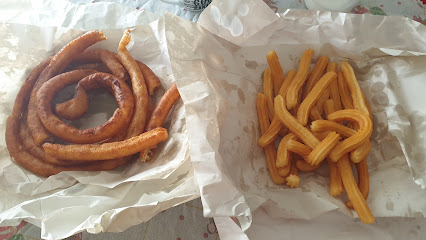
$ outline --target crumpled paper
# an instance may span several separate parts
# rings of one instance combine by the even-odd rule
[[[252,211],[263,205],[274,206],[281,217],[295,219],[312,219],[328,212],[337,210],[347,215],[356,217],[356,213],[347,209],[342,199],[329,196],[327,168],[322,168],[314,173],[302,173],[300,188],[296,189],[273,185],[266,166],[264,152],[257,144],[260,134],[255,105],[257,92],[262,92],[262,75],[267,66],[265,54],[271,49],[275,50],[285,71],[296,68],[304,49],[311,48],[315,49],[314,63],[322,55],[329,56],[331,61],[347,60],[353,66],[361,87],[371,105],[374,115],[373,149],[368,158],[370,174],[370,192],[368,203],[375,217],[403,216],[408,217],[424,217],[426,204],[417,200],[426,197],[424,178],[426,174],[424,127],[425,107],[422,103],[426,61],[426,27],[407,18],[349,14],[333,12],[290,10],[278,15],[266,9],[266,5],[260,0],[235,0],[230,8],[229,1],[216,0],[201,14],[198,25],[171,15],[165,15],[167,40],[174,75],[185,106],[192,162],[201,193],[205,216],[221,218],[231,216],[237,216],[243,230],[247,229],[252,221]]]
[[[186,129],[185,112],[182,101],[178,101],[164,124],[169,133],[169,138],[160,144],[153,161],[146,163],[135,162],[114,171],[82,172],[63,172],[48,178],[41,178],[20,167],[10,159],[5,142],[4,137],[0,138],[0,218],[0,226],[17,225],[23,220],[41,227],[41,237],[45,239],[61,239],[85,230],[91,233],[107,232],[120,232],[131,226],[147,221],[161,211],[199,197],[199,190],[194,178]],[[118,44],[126,27],[132,27],[132,40],[127,49],[134,58],[147,64],[161,80],[163,89],[155,96],[159,98],[174,81],[169,60],[164,31],[164,20],[160,18],[153,19],[153,14],[130,10],[117,4],[96,4],[96,12],[91,5],[83,6],[66,3],[56,3],[61,6],[66,5],[62,16],[67,16],[53,26],[55,22],[49,19],[49,11],[56,12],[55,8],[51,6],[50,10],[32,9],[31,16],[37,16],[33,22],[40,25],[28,25],[30,18],[12,18],[10,23],[0,23],[0,100],[0,135],[5,136],[6,118],[11,112],[16,95],[29,72],[42,60],[60,50],[61,47],[87,30],[96,29],[102,30],[108,39],[92,47],[103,48],[116,52]],[[78,123],[82,127],[97,125],[108,119],[117,105],[109,94],[95,94],[87,116]],[[102,21],[102,29],[95,26]],[[60,15],[52,14],[52,18],[57,19]]]

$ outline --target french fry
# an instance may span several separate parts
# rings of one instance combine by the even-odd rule
[[[281,177],[278,173],[278,170],[276,166],[276,156],[277,156],[274,144],[273,143],[268,145],[264,148],[267,164],[268,169],[272,179],[275,184],[280,185],[285,183],[285,178]],[[265,95],[258,92],[256,104],[257,112],[258,117],[261,131],[263,134],[268,129],[269,125],[269,119],[267,111],[267,101]]]
[[[271,70],[272,75],[274,92],[275,96],[279,94],[279,91],[284,81],[284,74],[280,63],[277,55],[275,51],[271,50],[266,56],[268,64]]]
[[[307,76],[309,72],[310,65],[314,52],[312,49],[307,49],[303,54],[301,58],[297,74],[289,87],[288,91],[286,96],[287,106],[288,109],[292,109],[296,107],[297,103],[299,90],[302,88],[304,83],[305,83]]]

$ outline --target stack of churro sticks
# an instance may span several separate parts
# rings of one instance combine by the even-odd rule
[[[328,165],[330,194],[335,197],[342,195],[344,189],[349,199],[346,205],[355,210],[363,223],[374,223],[375,220],[366,202],[369,191],[369,177],[366,159],[371,149],[370,137],[372,133],[372,112],[362,92],[352,68],[346,61],[342,61],[339,72],[337,63],[329,62],[329,58],[324,56],[319,57],[312,72],[310,66],[314,53],[313,49],[307,49],[302,55],[298,70],[289,70],[285,76],[275,51],[270,51],[266,56],[269,67],[265,70],[264,75],[263,93],[258,93],[256,107],[262,135],[257,144],[264,148],[268,168],[273,182],[280,185],[285,184],[292,188],[299,186],[300,181],[299,172],[312,172],[319,168],[325,161]],[[357,184],[352,169],[352,164],[356,168],[358,179]],[[277,150],[275,140],[280,141]]]

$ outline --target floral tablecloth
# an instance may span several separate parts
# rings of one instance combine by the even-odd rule
[[[131,240],[136,239],[140,240],[161,239],[181,240],[202,239],[220,239],[213,219],[203,218],[201,201],[198,199],[164,211],[149,221],[132,227],[121,233],[103,233],[95,235],[84,232],[73,236],[67,239],[77,240],[84,239],[120,239]],[[426,0],[360,0],[360,5],[357,6],[350,12],[360,14],[389,15],[394,15],[405,16],[426,25]],[[154,12],[161,12],[165,10],[192,21],[197,21],[199,13],[190,12],[183,8],[156,0],[110,0],[108,1],[115,2],[134,8]],[[0,227],[0,240],[8,239],[21,240],[29,240],[40,239],[40,229],[26,222],[22,222],[19,226],[7,227]],[[302,0],[263,0],[276,12],[282,12],[290,8],[305,9],[306,7]],[[79,4],[87,4],[106,0],[68,0]]]

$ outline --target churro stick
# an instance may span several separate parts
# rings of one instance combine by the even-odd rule
[[[327,136],[331,131],[322,131],[318,132],[312,132],[315,137],[322,141],[322,140],[326,138]]]
[[[322,120],[323,120],[323,119],[319,111],[318,112],[318,108],[315,106],[313,106],[310,112],[310,117],[311,121]]]
[[[354,135],[357,131],[354,130],[336,122],[335,122],[328,120],[317,120],[312,122],[310,127],[313,132],[332,131],[334,131],[346,138],[347,138]]]
[[[313,132],[332,131],[334,131],[346,138],[350,137],[356,134],[358,132],[341,124],[332,121],[326,120],[317,120],[312,122],[310,127]],[[351,160],[355,163],[357,163],[361,161],[367,157],[370,151],[372,146],[370,141],[367,141],[359,147],[353,151],[351,153]]]
[[[292,140],[296,140],[297,138],[293,133],[289,133],[282,139],[278,147],[277,157],[276,166],[280,168],[280,167],[284,167],[289,164],[291,158],[291,154],[289,150],[288,149],[288,144],[287,146],[288,141]]]
[[[317,165],[313,166],[305,161],[306,160],[301,159],[297,159],[295,163],[297,169],[301,171],[302,172],[312,172],[318,169],[321,165],[321,163]]]
[[[321,78],[313,88],[312,90],[303,101],[301,105],[299,107],[297,113],[297,118],[300,123],[304,126],[306,126],[308,121],[309,113],[310,112],[312,108],[317,102],[322,94],[338,76],[334,73],[327,73]]]
[[[288,71],[286,75],[283,83],[279,91],[279,95],[282,95],[280,96],[285,97],[288,91],[288,89],[295,77],[297,73],[294,69],[292,69]]]
[[[293,164],[294,164],[292,159],[290,158],[287,165],[284,167],[278,168],[278,173],[280,176],[285,178],[286,177],[290,174],[290,171]]]
[[[330,94],[330,90],[328,88],[324,90],[322,95],[320,97],[317,102],[316,107],[319,113],[322,114],[324,111],[324,106],[325,102],[329,99]]]
[[[333,162],[328,157],[327,160],[329,168],[329,179],[330,195],[334,196],[335,197],[341,195],[343,191],[343,186],[340,174],[338,170],[337,163]],[[326,101],[325,106],[325,114],[327,115],[332,113],[336,110],[334,102],[336,102],[332,99],[330,99]],[[323,120],[327,123],[329,123],[333,125],[344,126],[337,123],[331,121],[325,120]],[[329,130],[334,131],[333,128],[327,128],[323,130]],[[356,133],[355,131],[351,132],[349,136],[351,136]],[[336,131],[337,132],[341,135],[342,135],[340,132]],[[319,121],[319,123],[323,122],[324,121]],[[340,99],[336,100],[340,102]],[[340,110],[340,107],[336,109]],[[353,130],[348,128],[348,129],[353,131]],[[337,129],[339,129],[338,126]]]
[[[266,132],[262,134],[261,138],[258,141],[258,145],[262,147],[264,147],[273,142],[282,128],[283,126],[279,119],[274,115],[274,116],[270,125]]]
[[[338,110],[342,109],[340,96],[338,82],[336,78],[336,81],[333,81],[330,86],[329,88],[330,90],[330,98],[334,100],[335,109]]]
[[[273,119],[274,112],[273,107],[274,90],[273,89],[273,81],[271,75],[271,69],[269,68],[267,68],[264,73],[263,89],[265,96],[267,100],[268,112],[269,119]]]
[[[328,164],[329,168],[329,179],[330,195],[336,197],[342,194],[343,190],[343,186],[341,178],[337,165],[338,164],[334,162],[329,159],[327,159]]]
[[[355,163],[358,163],[362,161],[367,157],[371,150],[372,146],[370,141],[366,141],[365,143],[358,148],[351,152],[350,157],[351,161]]]
[[[290,174],[286,179],[286,184],[291,188],[295,188],[299,186],[300,180],[299,176],[298,175],[298,170],[295,165],[296,164],[292,164],[291,171],[290,169]]]
[[[312,165],[317,165],[323,161],[336,145],[340,139],[340,135],[335,132],[330,132],[325,139],[322,140],[316,147],[312,149],[311,153],[309,154],[306,161]]]
[[[367,163],[365,158],[364,160],[360,162],[355,164],[357,172],[358,178],[358,186],[364,198],[366,199],[368,198],[369,190],[369,179],[368,168]],[[353,204],[349,201],[347,204],[347,205],[349,208],[353,208]]]
[[[289,87],[288,91],[286,96],[287,106],[288,109],[292,109],[296,107],[297,103],[299,90],[301,89],[305,82],[308,74],[309,72],[310,65],[314,51],[311,49],[307,49],[303,54],[301,58],[297,74]]]
[[[324,72],[328,64],[329,60],[329,58],[325,56],[321,56],[318,60],[306,83],[305,91],[303,97],[304,99],[308,95],[314,86],[320,78]]]
[[[335,62],[329,62],[327,66],[327,72],[333,72],[337,73],[338,64]]]
[[[302,157],[302,158],[306,160],[309,154],[311,153],[312,149],[308,147],[305,145],[304,144],[292,139],[291,139],[287,141],[287,150],[291,152],[295,153]]]
[[[363,223],[369,224],[375,222],[374,216],[372,214],[368,206],[364,197],[360,191],[355,180],[353,175],[352,170],[349,159],[347,154],[344,154],[340,160],[337,163],[344,187],[347,193],[349,199],[353,205],[355,210]]]
[[[258,145],[262,147],[263,147],[274,141],[278,134],[285,136],[288,130],[281,122],[275,114],[270,125],[266,133],[262,134],[262,136],[258,141]],[[283,97],[285,97],[286,93],[287,93],[288,87],[294,78],[296,74],[296,70],[289,70],[282,85],[279,94]]]
[[[328,115],[328,119],[336,122],[348,120],[357,122],[359,125],[359,129],[356,134],[338,143],[333,150],[329,154],[330,159],[335,162],[339,160],[343,155],[356,149],[367,141],[371,135],[372,131],[372,122],[368,115],[358,110],[352,109],[348,109],[346,110],[342,110],[332,113]]]
[[[266,57],[269,67],[270,67],[273,81],[273,87],[275,96],[279,94],[279,91],[284,81],[284,73],[283,71],[277,55],[275,51],[272,50],[267,53]]]
[[[291,115],[285,107],[285,102],[282,96],[278,95],[280,96],[275,97],[274,102],[274,107],[275,113],[283,124],[293,133],[304,143],[312,149],[316,147],[320,142],[309,129],[305,128],[302,124],[298,122],[298,120]]]
[[[348,62],[344,61],[341,64],[341,70],[345,78],[348,87],[351,93],[351,94],[353,101],[354,108],[363,112],[369,116],[370,116],[370,112],[365,101],[365,99],[360,87],[355,76],[353,69],[349,64]]]
[[[276,158],[277,156],[274,144],[272,143],[267,145],[264,149],[267,163],[267,166],[273,182],[276,184],[280,185],[285,183],[285,178],[281,177],[278,173],[278,170],[276,166]],[[262,133],[266,132],[269,126],[269,120],[267,110],[267,103],[265,95],[258,92],[256,106],[261,132]]]
[[[339,71],[338,74],[338,86],[340,94],[342,104],[345,110],[346,109],[353,109],[352,97],[351,97],[347,86],[346,81],[341,71]]]

